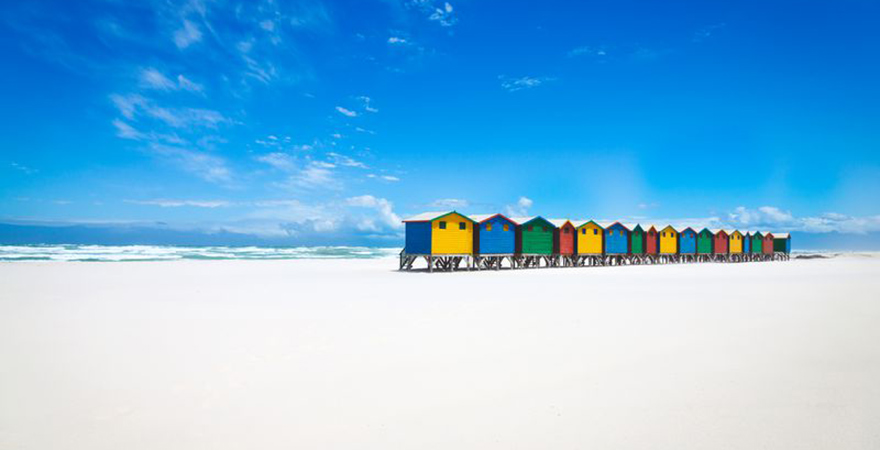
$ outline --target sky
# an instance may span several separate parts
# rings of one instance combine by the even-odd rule
[[[880,246],[880,26],[880,3],[869,1],[653,1],[303,0],[299,1],[39,0],[7,4],[0,11],[0,99],[0,242],[47,239],[33,228],[54,227],[53,240],[77,239],[69,230],[129,230],[127,239],[158,229],[180,244],[210,235],[214,242],[394,246],[402,243],[401,219],[424,211],[455,209],[467,213],[492,213],[791,231],[820,246]]]

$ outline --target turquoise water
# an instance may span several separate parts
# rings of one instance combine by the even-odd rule
[[[181,260],[273,260],[296,259],[366,259],[396,256],[400,250],[396,248],[380,248],[333,246],[315,247],[229,247],[219,246],[197,247],[133,245],[126,246],[82,245],[0,245],[0,261],[69,261],[90,262],[113,261],[158,261]]]

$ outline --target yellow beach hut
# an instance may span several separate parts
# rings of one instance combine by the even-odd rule
[[[603,252],[603,234],[604,228],[594,221],[591,220],[581,224],[577,228],[577,253],[583,255],[601,255]]]
[[[413,254],[450,255],[468,255],[473,253],[474,233],[474,221],[467,217],[455,211],[449,212],[432,212],[420,214],[405,220],[406,228],[406,237],[405,252]]]
[[[732,254],[741,254],[743,251],[743,235],[740,231],[736,230],[729,235],[729,252]]]
[[[660,254],[678,254],[678,232],[672,225],[668,225],[660,231]]]

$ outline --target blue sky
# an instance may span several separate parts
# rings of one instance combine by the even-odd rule
[[[235,233],[281,243],[396,245],[401,242],[400,218],[423,211],[451,208],[474,213],[501,212],[562,217],[688,223],[830,235],[868,235],[875,243],[880,229],[880,82],[880,3],[865,1],[816,2],[584,1],[503,2],[469,0],[147,1],[19,1],[0,10],[0,47],[5,61],[0,77],[0,222],[31,225],[159,226],[188,232]]]

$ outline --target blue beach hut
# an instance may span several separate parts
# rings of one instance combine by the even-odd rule
[[[692,227],[686,227],[688,228],[680,229],[679,254],[696,254],[696,249],[697,233]]]
[[[747,254],[751,252],[751,248],[752,234],[750,231],[744,231],[742,232],[743,238],[743,244],[742,253]]]
[[[615,222],[610,224],[601,224],[605,231],[605,254],[625,254],[629,253],[629,245],[631,229],[619,222]]]
[[[507,255],[515,253],[516,235],[516,229],[517,223],[501,214],[489,214],[485,215],[474,215],[468,216],[476,222],[474,252],[483,255],[503,254]]]

